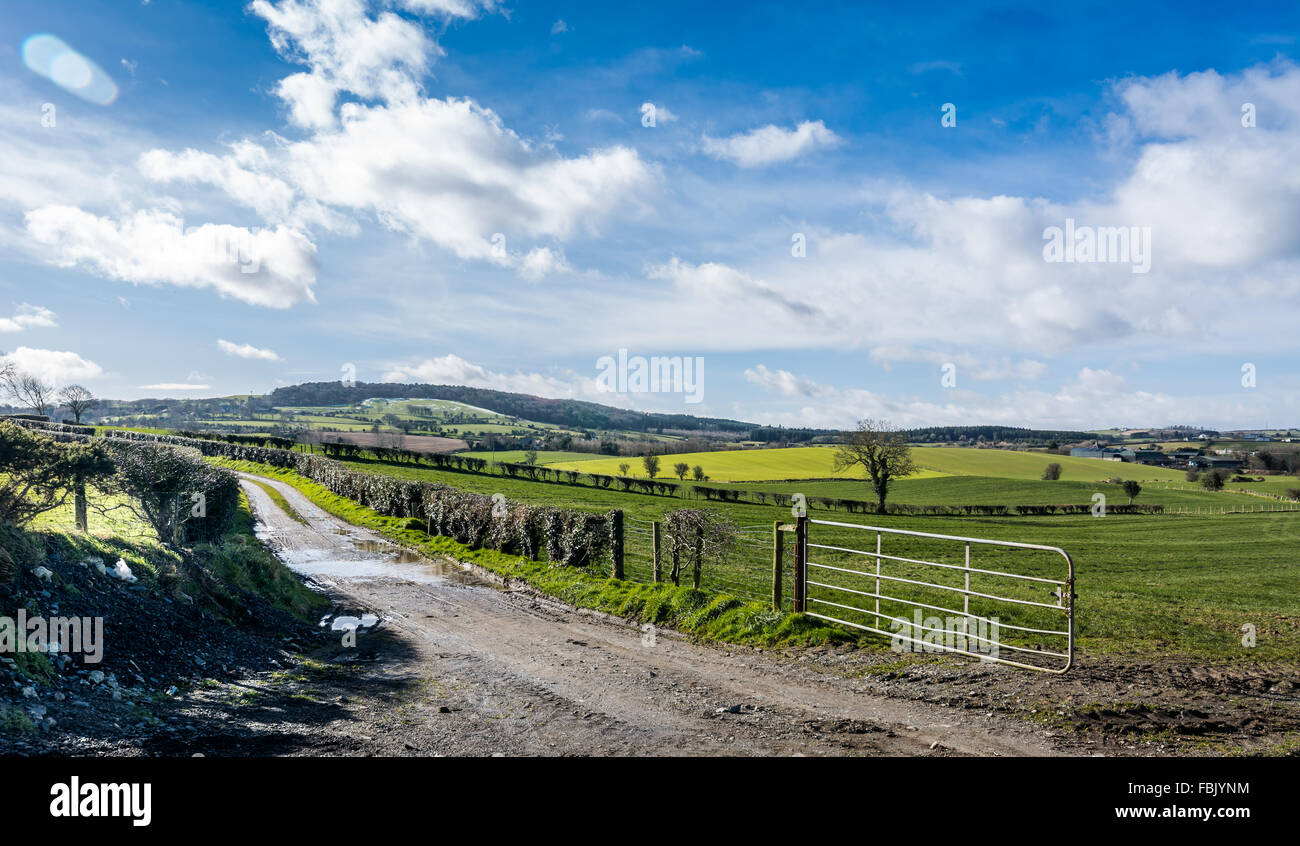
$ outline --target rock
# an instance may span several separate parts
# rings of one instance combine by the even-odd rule
[[[38,579],[47,582],[51,582],[54,574],[51,570],[43,566],[39,566],[29,571]]]
[[[21,693],[24,698],[35,698],[37,694],[34,686],[28,685],[21,688]]]
[[[93,684],[99,684],[103,682],[105,678],[105,674],[101,671],[95,670],[89,673],[88,676],[89,681]]]

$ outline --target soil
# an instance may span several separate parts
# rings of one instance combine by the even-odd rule
[[[268,755],[835,755],[927,756],[1224,754],[1231,751],[1294,755],[1300,731],[1297,666],[1214,667],[1184,660],[1130,662],[1084,655],[1070,675],[1058,677],[952,657],[853,649],[769,650],[692,642],[670,631],[646,632],[633,623],[572,607],[452,561],[429,562],[324,512],[289,485],[267,478],[307,523],[287,517],[258,486],[245,483],[265,543],[334,602],[329,614],[313,629],[276,620],[276,631],[239,632],[243,650],[221,651],[226,637],[207,636],[225,668],[199,683],[191,665],[187,684],[173,696],[151,696],[149,719],[123,725],[116,700],[97,701],[92,711],[15,745],[0,732],[0,752],[25,754]],[[360,624],[350,645],[347,631],[333,628],[341,617]]]

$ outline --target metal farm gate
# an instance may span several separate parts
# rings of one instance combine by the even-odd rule
[[[894,638],[895,647],[914,651],[955,653],[1038,671],[1060,674],[1071,669],[1074,651],[1074,568],[1071,556],[1059,547],[919,532],[799,517],[796,524],[780,527],[795,532],[794,609],[818,618]],[[860,549],[862,534],[875,534],[874,549]],[[934,611],[947,617],[923,616]],[[1005,649],[1015,658],[1001,657]]]

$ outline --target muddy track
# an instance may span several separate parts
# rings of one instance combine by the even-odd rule
[[[208,736],[214,753],[336,754],[815,755],[1056,755],[1043,730],[1018,718],[868,693],[862,682],[791,656],[692,643],[661,629],[651,642],[639,628],[601,615],[581,612],[527,590],[505,589],[480,580],[455,563],[412,560],[381,537],[338,520],[283,483],[259,478],[279,491],[305,522],[290,518],[258,485],[243,481],[259,521],[259,534],[284,561],[325,588],[342,614],[374,613],[381,622],[357,632],[355,649],[333,644],[318,648],[313,671],[252,689],[250,711],[228,710],[229,692],[215,691],[191,704],[191,717],[253,719],[247,731]]]

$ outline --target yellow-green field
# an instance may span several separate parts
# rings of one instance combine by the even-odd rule
[[[914,447],[911,456],[921,470],[908,478],[917,479],[956,475],[967,475],[1029,480],[1040,479],[1047,464],[1054,462],[1061,464],[1063,480],[1094,481],[1115,476],[1144,480],[1183,481],[1184,472],[1169,469],[1084,458],[989,449]],[[833,465],[834,447],[807,447],[694,453],[661,456],[659,476],[672,477],[672,466],[679,462],[701,466],[711,481],[729,482],[843,478],[861,479],[864,475],[859,471],[834,472]],[[597,474],[618,475],[620,463],[630,464],[630,475],[645,476],[640,458],[610,458],[577,462],[565,461],[548,466]]]
[[[857,478],[858,474],[845,472],[837,473],[832,466],[834,449],[810,447],[677,454],[660,456],[660,477],[671,478],[673,465],[683,461],[691,466],[700,465],[711,481],[765,481],[818,478]],[[645,473],[641,458],[622,457],[575,462],[563,462],[551,466],[561,469],[578,470],[585,473],[619,475],[619,464],[629,464],[629,475],[644,477]],[[945,475],[939,472],[923,471],[921,478]]]

